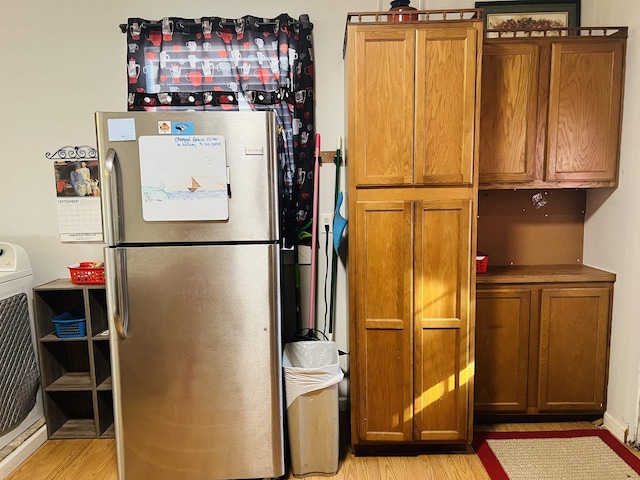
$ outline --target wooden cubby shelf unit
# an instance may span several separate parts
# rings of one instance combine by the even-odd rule
[[[104,285],[77,285],[66,279],[58,279],[34,288],[34,308],[42,384],[44,391],[44,406],[48,437],[52,439],[81,438],[114,438],[113,404],[109,341],[107,330],[106,294]],[[86,323],[86,336],[69,338],[58,338],[52,318],[73,310],[83,310]]]

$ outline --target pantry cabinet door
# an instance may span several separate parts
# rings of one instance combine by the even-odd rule
[[[470,185],[473,180],[474,150],[474,136],[476,124],[476,94],[478,66],[478,50],[481,39],[478,29],[474,27],[440,28],[431,26],[417,31],[416,76],[415,157],[414,164],[415,184],[426,184]]]
[[[356,303],[356,364],[351,376],[352,382],[352,408],[356,409],[354,430],[358,432],[355,441],[409,442],[412,438],[412,381],[413,375],[412,326],[412,204],[408,201],[383,201],[379,202],[356,202],[355,250],[354,266],[355,296],[350,300]]]
[[[475,287],[471,267],[471,245],[472,211],[471,200],[422,201],[416,202],[414,280],[415,284],[414,333],[415,364],[414,385],[414,436],[416,440],[434,441],[465,440],[468,435],[470,383],[473,377],[473,360],[470,348],[474,310],[471,300]]]
[[[384,27],[358,26],[349,40],[349,56],[353,56],[348,63],[348,94],[350,162],[356,165],[356,185],[400,185],[413,183],[413,152],[415,32],[413,28],[388,29]]]

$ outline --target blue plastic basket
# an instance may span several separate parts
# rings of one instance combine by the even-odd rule
[[[55,328],[56,334],[59,338],[71,338],[86,337],[86,319],[82,310],[64,313],[52,319]]]

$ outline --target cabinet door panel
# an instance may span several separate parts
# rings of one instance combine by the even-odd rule
[[[469,382],[473,367],[469,352],[470,296],[472,292],[471,251],[471,203],[468,199],[436,202],[416,202],[415,250],[415,310],[414,314],[415,350],[415,412],[414,425],[417,440],[458,440],[466,438],[468,425]]]
[[[622,87],[621,83],[623,54],[623,42],[580,42],[580,44],[553,44],[552,49],[552,59],[549,104],[547,162],[546,180],[569,180],[616,181]]]
[[[421,350],[421,363],[415,366],[416,390],[414,426],[416,440],[458,440],[465,439],[467,435],[467,427],[468,377],[471,372],[465,367],[465,353],[461,348],[461,338],[463,334],[461,328],[453,326],[447,328],[435,327],[428,322],[420,323],[420,335],[417,339],[416,349]]]
[[[412,210],[411,202],[392,202],[357,202],[356,207],[356,253],[355,257],[357,364],[358,425],[360,439],[380,441],[411,441],[413,359],[411,342],[412,258],[411,227]]]
[[[356,185],[380,185],[411,184],[413,180],[414,57],[415,33],[413,29],[362,28],[355,33],[350,53],[355,57],[350,64],[349,77],[353,79],[349,84],[350,133],[353,137],[353,146],[350,150],[351,161],[357,165]]]
[[[417,31],[416,78],[415,168],[415,184],[471,184],[473,177],[476,78],[477,30],[473,28],[430,28]]]
[[[480,183],[503,182],[525,182],[534,180],[536,157],[536,132],[539,50],[537,45],[514,44],[508,45],[484,44],[483,49],[479,166]]]
[[[542,289],[541,296],[540,347],[538,388],[538,408],[540,412],[561,410],[568,411],[585,411],[602,412],[604,404],[608,341],[608,323],[611,290],[604,288],[558,288]]]
[[[527,395],[529,328],[531,294],[529,289],[498,289],[477,292],[476,311],[476,331],[475,407],[476,411],[488,411],[525,412],[527,408]]]

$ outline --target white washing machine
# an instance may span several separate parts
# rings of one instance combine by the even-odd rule
[[[16,453],[21,450],[16,439],[43,416],[43,409],[37,355],[37,349],[32,300],[33,278],[29,257],[23,248],[15,244],[0,242],[0,395],[2,399],[0,406],[0,451],[11,453],[0,456],[0,478],[3,478],[9,468],[15,468]],[[44,440],[38,440],[37,448]]]

